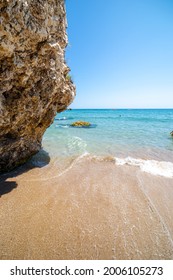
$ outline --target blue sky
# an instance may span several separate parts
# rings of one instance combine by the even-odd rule
[[[68,23],[68,27],[67,31],[69,40],[69,45],[66,51],[66,60],[71,69],[71,74],[76,85],[77,89],[77,95],[71,107],[74,108],[173,108],[173,4],[173,0],[66,0],[66,6]]]

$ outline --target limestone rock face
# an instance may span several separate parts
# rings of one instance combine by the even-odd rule
[[[65,63],[64,56],[64,51],[67,44],[66,25],[66,14],[64,4],[64,0],[1,0],[0,3],[0,172],[11,169],[27,160],[32,155],[39,151],[43,134],[48,126],[51,124],[57,112],[62,112],[72,102],[75,95],[75,87],[67,74],[70,70]]]

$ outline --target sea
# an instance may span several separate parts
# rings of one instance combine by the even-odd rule
[[[0,180],[1,190],[0,224],[2,229],[0,231],[0,259],[89,260],[173,260],[173,137],[169,134],[173,129],[173,109],[120,110],[84,109],[77,110],[71,109],[56,115],[53,123],[45,132],[42,143],[42,150],[24,165],[9,173],[2,176]],[[91,122],[90,128],[84,128],[71,127],[72,123],[79,120]]]
[[[169,177],[173,177],[173,138],[170,133],[173,129],[173,109],[74,109],[68,110],[61,113],[57,114],[52,125],[47,130],[43,138],[43,151],[49,154],[50,159],[61,163],[65,160],[70,159],[75,159],[82,156],[101,157],[104,159],[111,158],[115,159],[117,165],[121,165],[125,164],[139,166],[144,171],[154,174]],[[91,123],[90,128],[80,127],[72,127],[71,124],[79,120],[86,121]],[[42,164],[38,154],[34,159]]]

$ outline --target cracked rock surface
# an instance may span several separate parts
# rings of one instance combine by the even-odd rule
[[[67,44],[66,25],[66,14],[64,4],[64,0],[1,0],[0,3],[0,172],[7,171],[24,162],[41,148],[41,143],[42,137],[46,129],[52,122],[57,112],[64,111],[72,101],[75,95],[75,87],[68,75],[69,69],[64,60],[64,51]]]

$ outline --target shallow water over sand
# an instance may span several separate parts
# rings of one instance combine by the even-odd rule
[[[1,188],[5,185],[16,184],[16,188],[1,196],[0,201],[0,259],[7,259],[173,259],[173,179],[160,176],[155,176],[141,170],[138,166],[124,165],[117,165],[112,157],[102,159],[85,155],[76,159],[72,159],[63,165],[53,160],[46,166],[27,169],[27,165],[10,174],[2,176],[0,182]]]
[[[57,115],[53,124],[45,133],[43,141],[43,146],[46,151],[48,151],[51,157],[61,157],[78,156],[86,152],[90,153],[90,154],[106,156],[108,155],[116,157],[125,158],[129,156],[136,158],[173,162],[173,137],[171,137],[170,133],[173,129],[173,109],[161,110],[157,109],[141,110],[107,110],[92,110],[83,109],[67,111]],[[95,127],[87,128],[78,128],[70,127],[70,124],[78,120],[82,120],[90,122]]]
[[[169,135],[172,129],[173,110],[72,110],[60,114],[46,133],[43,140],[43,148],[45,149],[32,158],[30,162],[10,173],[2,175],[0,181],[0,259],[173,259],[173,138]],[[90,129],[80,128],[71,128],[70,123],[80,119],[91,122],[96,125]]]

